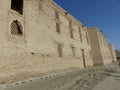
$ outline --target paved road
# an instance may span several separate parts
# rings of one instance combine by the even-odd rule
[[[0,87],[0,90],[54,90],[55,88],[63,86],[65,83],[70,81],[76,77],[74,76],[78,77],[82,77],[81,76],[80,72],[76,72],[72,73],[68,73],[67,75],[54,76],[54,77],[47,78],[47,77],[44,79],[38,79],[40,78],[33,80],[25,81],[18,83],[13,83],[15,84]]]
[[[93,90],[120,90],[120,73],[116,73],[118,74],[108,74],[108,77],[102,82],[96,86]]]
[[[72,89],[76,90],[75,88],[81,88],[81,83],[83,87],[84,86],[85,86],[87,81],[92,81],[92,79],[94,83],[94,79],[93,74],[94,74],[96,73],[94,72],[98,70],[93,70],[92,71],[88,69],[88,70],[79,71],[65,74],[63,75],[51,77],[50,78],[40,79],[39,78],[34,80],[24,81],[17,83],[15,83],[11,85],[11,84],[9,85],[0,87],[0,90],[74,90]],[[70,87],[71,89],[69,89]]]
[[[43,79],[40,78],[32,80],[24,81],[17,83],[11,84],[4,87],[5,86],[0,86],[0,90],[91,90],[94,86],[96,87],[92,90],[120,90],[120,68],[115,69],[115,71],[109,68],[107,69],[100,68],[96,69],[97,68],[93,69],[88,69],[81,71],[69,73],[65,74],[52,77]],[[95,85],[101,80],[104,75],[108,77],[104,80],[104,81],[100,83],[96,86]]]

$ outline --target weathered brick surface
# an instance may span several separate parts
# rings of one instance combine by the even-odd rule
[[[110,50],[109,45],[104,34],[101,32],[100,32],[98,28],[92,27],[94,28],[89,28],[88,31],[90,36],[91,46],[92,51],[93,63],[95,66],[98,65],[103,65],[104,63],[104,65],[112,63],[112,58]]]
[[[5,74],[9,75],[10,74],[15,74],[22,71],[27,72],[39,72],[43,73],[52,72],[52,71],[57,72],[61,70],[71,70],[71,68],[81,69],[84,68],[83,61],[83,59],[81,49],[84,49],[85,53],[85,62],[88,67],[93,65],[93,62],[91,57],[90,54],[91,49],[90,44],[87,43],[87,35],[86,37],[87,28],[82,28],[82,24],[79,22],[69,14],[65,14],[66,11],[61,8],[52,1],[48,0],[43,0],[43,3],[39,2],[42,0],[24,0],[24,2],[23,15],[21,15],[17,12],[16,11],[11,9],[11,0],[0,0],[1,5],[0,6],[0,32],[1,30],[0,37],[0,52],[1,50],[0,57],[0,62],[1,62],[0,66],[0,70],[5,72],[1,72],[0,76],[2,77],[6,75]],[[21,36],[11,35],[11,24],[14,20],[18,20],[21,24],[23,29],[23,36]],[[59,57],[57,49],[58,43],[62,45],[63,49],[63,57]],[[69,23],[70,19],[72,22],[72,27],[74,39],[73,40],[70,36],[70,28]],[[56,23],[60,23],[60,31],[61,33],[56,32]],[[75,46],[75,57],[73,57],[72,52],[71,46]],[[56,9],[59,13],[59,20],[55,18],[55,11]],[[81,33],[82,37],[82,43],[80,40],[79,27],[81,27],[82,31]]]
[[[85,62],[85,64],[87,67],[95,65],[103,65],[110,64],[113,60],[117,61],[116,60],[115,54],[113,46],[109,46],[106,40],[106,37],[96,28],[88,28],[81,23],[77,20],[71,15],[56,4],[51,0],[24,0],[23,7],[23,15],[20,14],[14,10],[11,9],[11,0],[0,0],[1,5],[0,6],[0,32],[1,30],[0,37],[0,70],[0,77],[4,77],[5,79],[9,76],[16,75],[20,74],[24,74],[26,73],[31,75],[29,76],[37,76],[36,73],[39,75],[50,74],[67,71],[84,68],[84,62],[83,57],[82,50],[84,50]],[[11,24],[14,20],[18,20],[21,23],[23,31],[23,36],[16,35],[12,35],[11,32]],[[62,45],[62,51],[63,57],[59,57],[58,50],[58,44]],[[60,26],[60,33],[56,31],[56,24],[57,22]],[[59,14],[59,18],[56,18],[55,13],[56,10]],[[73,38],[71,38],[71,34],[70,30],[72,30],[73,34]],[[72,48],[73,46],[75,55],[73,55]],[[71,22],[71,27],[70,24],[70,20]]]
[[[109,46],[112,58],[112,61],[117,61],[115,50],[114,45],[110,44]]]

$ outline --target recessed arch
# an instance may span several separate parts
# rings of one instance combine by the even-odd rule
[[[23,29],[21,24],[18,20],[14,20],[11,24],[11,33],[12,35],[16,35],[23,36]]]

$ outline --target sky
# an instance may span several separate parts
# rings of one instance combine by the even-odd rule
[[[67,11],[82,23],[89,27],[98,27],[107,37],[108,42],[115,45],[115,48],[120,50],[120,0],[53,0],[64,9]]]

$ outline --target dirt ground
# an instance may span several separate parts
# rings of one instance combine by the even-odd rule
[[[41,78],[36,78],[28,80],[20,81],[15,83],[11,83],[7,84],[3,83],[0,84],[0,90],[120,90],[120,67],[119,67],[117,62],[115,62],[112,64],[107,66],[97,67],[89,68],[84,70],[69,72],[53,76]]]

